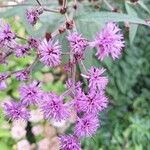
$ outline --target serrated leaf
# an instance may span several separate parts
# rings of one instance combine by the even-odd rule
[[[92,12],[90,13],[86,13],[82,15],[77,16],[76,20],[77,18],[80,21],[85,21],[83,22],[90,24],[88,23],[101,22],[106,22],[104,23],[109,22],[128,22],[136,24],[140,24],[150,26],[145,22],[146,21],[136,16],[127,14],[120,13],[106,12]]]

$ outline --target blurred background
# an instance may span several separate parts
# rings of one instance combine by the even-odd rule
[[[110,99],[110,105],[108,109],[100,115],[101,123],[101,127],[95,136],[91,139],[86,139],[82,140],[82,146],[83,150],[150,150],[150,28],[143,26],[132,26],[132,32],[129,28],[128,22],[125,26],[123,23],[119,25],[122,27],[125,37],[126,43],[126,47],[120,60],[114,61],[108,58],[101,64],[95,60],[94,56],[90,57],[86,63],[87,68],[91,64],[103,66],[107,69],[107,74],[109,77],[110,82],[107,90],[107,94]],[[31,118],[28,123],[18,122],[10,122],[2,115],[3,111],[0,107],[0,150],[28,150],[32,149],[39,150],[58,150],[59,145],[57,136],[65,132],[71,132],[72,128],[72,123],[74,123],[74,115],[66,122],[62,122],[59,124],[53,121],[49,122],[45,122],[41,113],[38,109],[33,109],[31,112]],[[22,37],[28,37],[29,34],[37,38],[44,37],[45,32],[54,31],[58,25],[62,23],[62,16],[50,13],[46,13],[41,16],[40,20],[34,28],[28,24],[25,15],[26,8],[33,8],[32,4],[36,6],[36,1],[32,0],[26,0],[25,3],[30,5],[22,5],[22,0],[11,1],[7,0],[0,0],[0,17],[10,24],[15,32]],[[37,63],[34,69],[32,76],[43,83],[43,88],[47,91],[54,91],[59,94],[65,91],[65,83],[67,76],[62,66],[59,66],[54,69],[51,69],[39,63]],[[128,13],[135,13],[142,19],[150,18],[150,0],[144,0],[145,5],[143,7],[140,5],[126,5],[124,0],[110,0],[109,3],[120,11]],[[14,56],[10,56],[6,65],[0,65],[0,72],[12,71],[22,69],[27,65],[31,63],[35,57],[34,52],[31,55],[24,58],[19,59]],[[17,89],[20,83],[13,77],[7,80],[8,86],[7,90],[3,91],[0,91],[0,105],[5,101],[11,98],[16,99],[20,98]],[[83,0],[79,2],[81,12],[100,11],[110,11],[105,4],[99,3],[101,1],[93,1]],[[92,39],[102,24],[90,25],[78,22],[78,30],[88,39]],[[50,0],[42,0],[42,3],[45,4],[51,8],[54,8],[59,5],[57,0],[54,1]],[[68,46],[64,39],[65,35],[64,33],[60,38],[64,50]],[[12,7],[7,7],[7,5],[19,5]],[[64,57],[62,61],[66,62],[67,58]]]

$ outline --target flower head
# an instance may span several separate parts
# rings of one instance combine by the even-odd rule
[[[15,74],[16,75],[16,79],[22,81],[27,80],[29,76],[30,73],[31,72],[27,69],[20,71]]]
[[[13,120],[21,120],[19,119],[24,120],[28,120],[30,116],[29,112],[28,111],[25,106],[21,103],[13,101],[8,101],[10,102],[5,102],[4,105],[4,110],[6,114],[6,116]]]
[[[111,55],[111,56],[114,60],[120,56],[122,50],[125,45],[124,46],[124,41],[123,34],[119,32],[121,31],[119,30],[121,30],[116,23],[113,23],[111,22],[107,24],[106,25],[103,29],[102,32],[98,34],[94,42],[92,42],[92,46],[96,46],[97,47],[97,51],[96,55],[98,58],[98,59],[102,60],[106,57],[110,55]]]
[[[62,150],[81,150],[81,148],[78,138],[72,135],[64,135],[60,137],[61,147]]]
[[[83,108],[82,102],[85,102],[87,99],[85,93],[81,90],[77,90],[76,93],[75,98],[74,96],[73,104],[75,108],[76,111],[79,112],[83,112],[84,111]]]
[[[82,92],[77,92],[80,93],[76,96],[75,100],[74,104],[75,102],[75,108],[79,111],[87,113],[93,113],[95,114],[99,112],[105,110],[103,109],[107,108],[108,104],[108,99],[105,95],[103,91],[96,92],[95,90],[90,90],[86,96],[83,92],[81,93]]]
[[[41,9],[33,9],[31,10],[27,10],[26,13],[27,19],[29,23],[33,26],[36,24],[38,19],[39,19],[39,15],[42,14],[43,10]]]
[[[39,87],[38,88],[38,83],[36,82],[34,82],[28,85],[22,85],[19,90],[21,98],[22,103],[28,106],[29,105],[34,104],[32,105],[38,104],[38,103],[40,100],[42,92],[41,91]]]
[[[11,28],[9,24],[2,24],[1,22],[0,27],[1,25],[0,32],[0,45],[3,46],[8,46],[9,44],[9,47],[11,43],[15,38],[16,36],[14,32],[11,31]]]
[[[42,104],[41,108],[43,112],[46,119],[53,119],[57,121],[61,121],[67,119],[69,116],[69,110],[66,104],[63,103],[63,99],[62,97],[57,95],[54,93],[46,93],[44,96],[43,104]]]
[[[40,59],[41,62],[48,66],[52,67],[56,66],[60,64],[61,48],[61,47],[58,42],[58,41],[54,43],[51,40],[47,42],[46,38],[45,40],[41,42],[38,48]]]
[[[70,43],[70,45],[71,49],[74,54],[83,54],[88,44],[87,40],[86,39],[82,37],[82,35],[76,32],[69,34],[67,38]]]
[[[15,51],[16,57],[23,57],[27,55],[30,50],[29,46],[25,45],[18,45],[15,47]]]
[[[88,137],[94,135],[97,130],[99,126],[99,120],[97,116],[91,114],[87,114],[85,115],[81,118],[78,118],[76,123],[75,126],[75,135],[81,138],[84,137]]]
[[[87,75],[81,75],[84,77],[88,79],[89,81],[89,85],[87,86],[91,89],[105,90],[103,89],[105,89],[108,83],[108,78],[104,76],[103,77],[103,72],[104,74],[105,70],[104,68],[100,68],[100,69],[95,67],[91,67],[88,71]]]
[[[30,48],[36,48],[37,49],[39,45],[40,41],[39,39],[34,39],[36,38],[29,37],[28,42]]]
[[[66,81],[66,85],[65,83],[67,89],[70,90],[68,89],[73,88],[73,82],[71,78],[70,78]],[[78,81],[77,83],[76,81],[75,88],[74,86],[75,90],[81,90],[82,82]]]

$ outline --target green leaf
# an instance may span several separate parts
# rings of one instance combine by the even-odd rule
[[[143,1],[139,0],[138,3],[143,9],[149,13],[150,13],[150,11],[144,3]]]
[[[136,35],[138,27],[139,26],[135,24],[131,24],[129,28],[129,34],[130,44],[132,44]]]
[[[126,2],[125,3],[125,7],[128,14],[131,15],[138,16],[137,13],[134,8],[132,8],[130,3]]]
[[[136,24],[130,24],[129,30],[129,34],[130,44],[132,44],[136,35],[138,27],[138,25]],[[126,10],[129,15],[132,15],[136,17],[138,16],[136,12],[131,6],[129,3],[125,2],[125,6]]]
[[[0,150],[10,150],[10,148],[6,145],[7,144],[1,141],[0,144]]]
[[[25,7],[17,7],[13,8],[9,8],[4,11],[0,12],[0,18],[4,18],[4,17],[8,18],[16,15],[21,13],[24,8]]]
[[[112,22],[110,21],[115,22],[128,22],[136,24],[140,24],[150,26],[145,22],[146,21],[136,16],[127,14],[120,13],[108,12],[93,12],[89,13],[89,12],[82,15],[77,16],[77,18],[75,18],[82,22],[83,20],[86,23],[92,23],[97,22],[95,23],[102,22]]]
[[[6,138],[11,137],[10,132],[9,131],[4,129],[0,129],[0,138]]]
[[[34,73],[41,70],[44,66],[44,64],[39,61],[37,61],[32,70],[33,74]]]

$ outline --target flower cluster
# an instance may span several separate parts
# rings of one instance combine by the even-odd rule
[[[28,22],[33,26],[36,24],[39,18],[40,14],[44,13],[43,12],[43,9],[41,8],[35,8],[37,9],[27,10],[26,13]]]
[[[61,47],[58,42],[58,41],[54,43],[53,41],[47,41],[45,38],[40,44],[38,48],[39,58],[40,56],[40,61],[44,64],[50,67],[53,67],[59,65],[61,61],[60,62],[61,51]]]
[[[18,120],[22,119],[26,121],[31,120],[30,113],[30,106],[35,106],[39,108],[43,114],[45,119],[49,121],[52,120],[59,122],[65,121],[69,119],[72,110],[74,110],[76,117],[73,133],[72,135],[64,135],[60,136],[61,149],[66,150],[81,150],[80,141],[81,138],[90,137],[94,135],[100,126],[99,119],[99,113],[103,111],[108,107],[109,101],[106,95],[106,90],[108,83],[108,78],[105,74],[106,69],[102,67],[96,67],[92,66],[88,71],[85,67],[83,61],[86,56],[86,49],[97,48],[96,56],[101,62],[105,57],[111,56],[113,60],[120,57],[122,51],[124,47],[124,39],[121,30],[117,24],[112,22],[106,24],[101,32],[97,34],[96,38],[92,42],[82,36],[84,35],[77,32],[73,32],[73,30],[67,35],[66,39],[69,43],[68,47],[70,50],[66,53],[69,55],[69,59],[67,65],[70,71],[66,72],[72,77],[66,82],[67,91],[58,96],[54,91],[47,92],[43,90],[40,83],[36,81],[29,83],[23,84],[19,87],[20,101],[12,101],[4,103],[4,109],[6,116],[13,120]],[[8,87],[6,81],[8,77],[15,75],[16,79],[22,81],[28,80],[34,66],[37,61],[39,61],[48,67],[55,67],[61,64],[61,56],[63,55],[61,43],[53,37],[48,38],[38,39],[31,37],[25,39],[21,39],[13,32],[8,24],[0,25],[0,47],[7,47],[8,49],[7,53],[0,53],[0,63],[2,64],[9,55],[8,54],[13,54],[17,57],[24,57],[31,54],[30,53],[32,49],[36,54],[36,58],[32,64],[21,70],[8,73],[9,74],[4,73],[0,74],[0,89],[4,89]],[[44,13],[42,8],[31,10],[27,10],[27,14],[26,12],[28,22],[32,25],[36,24],[39,18],[40,14]],[[81,64],[85,71],[81,73],[81,77],[87,80],[88,88],[84,88],[84,83],[80,81],[76,81],[76,65]],[[16,38],[27,41],[24,45],[20,44]]]
[[[16,37],[15,33],[14,32],[13,33],[9,24],[4,24],[0,19],[0,46],[2,47],[8,45],[6,46],[10,46],[13,42]]]
[[[96,55],[98,58],[98,59],[102,60],[106,57],[110,55],[111,55],[111,56],[115,61],[115,59],[120,57],[122,49],[123,49],[124,45],[123,34],[119,32],[121,31],[117,24],[111,22],[107,24],[103,30],[103,31],[98,34],[97,35],[97,36],[94,42],[92,42],[92,45],[97,47],[98,50],[97,51]]]

